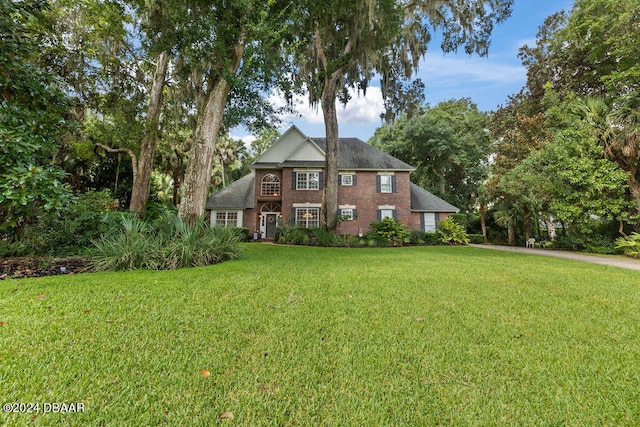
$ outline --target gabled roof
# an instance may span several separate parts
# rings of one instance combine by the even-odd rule
[[[458,208],[452,205],[419,186],[411,182],[410,185],[411,211],[422,212],[459,212]]]
[[[309,167],[323,167],[326,149],[326,138],[307,138],[297,127],[292,126],[264,153],[252,164],[253,168]],[[338,153],[338,168],[345,170],[385,170],[394,171],[406,170],[411,171],[416,170],[412,166],[356,138],[340,138]]]
[[[255,184],[254,182],[255,176],[254,172],[251,172],[216,193],[212,194],[207,200],[206,209],[249,209],[254,207]]]

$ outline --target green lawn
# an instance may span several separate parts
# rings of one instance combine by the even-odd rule
[[[393,249],[329,249],[250,244],[240,260],[202,268],[165,272],[102,273],[0,282],[0,402],[41,403],[41,413],[19,414],[0,412],[0,425],[176,425],[214,425],[221,412],[232,411],[235,420],[223,420],[222,424],[257,425],[637,425],[640,421],[640,276],[638,272],[557,259],[463,247],[421,247]],[[83,403],[84,413],[42,413],[44,402]]]

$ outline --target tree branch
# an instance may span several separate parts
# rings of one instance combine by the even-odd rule
[[[133,151],[127,148],[113,148],[103,144],[99,143],[94,143],[94,147],[102,148],[104,150],[111,153],[124,153],[128,154],[131,159],[134,170],[137,168],[137,157]]]

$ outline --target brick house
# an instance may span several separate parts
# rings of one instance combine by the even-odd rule
[[[277,224],[295,224],[306,228],[318,227],[320,223],[320,213],[323,195],[323,174],[326,142],[325,138],[309,138],[294,126],[288,130],[251,165],[251,173],[236,181],[208,198],[206,206],[212,225],[242,226],[264,238],[272,238]],[[415,168],[384,152],[356,138],[340,138],[338,158],[339,178],[338,202],[340,219],[337,233],[355,235],[366,232],[372,222],[387,217],[392,217],[409,226],[412,230],[435,231],[436,222],[460,210],[411,182],[410,174]]]

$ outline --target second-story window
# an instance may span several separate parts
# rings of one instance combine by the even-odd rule
[[[320,172],[296,172],[296,190],[316,190],[320,189]]]
[[[378,192],[385,193],[390,193],[395,192],[395,175],[390,175],[382,174],[378,176],[377,184],[378,186]]]
[[[261,195],[266,196],[278,196],[280,193],[280,180],[278,176],[270,173],[265,175],[262,179],[261,186]]]

